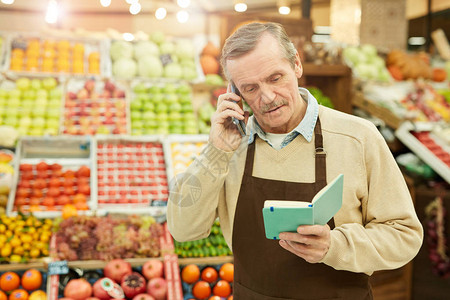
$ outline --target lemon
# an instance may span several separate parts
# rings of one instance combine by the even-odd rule
[[[0,233],[5,233],[6,229],[6,225],[4,224],[0,224]]]
[[[40,255],[40,250],[35,248],[34,248],[30,250],[30,257],[35,258],[39,257]]]
[[[5,234],[0,234],[0,241],[1,243],[5,243],[7,240],[7,238]]]
[[[47,299],[47,295],[44,291],[40,290],[38,290],[33,292],[32,292],[28,298],[28,300],[45,300]]]
[[[2,257],[9,257],[11,254],[12,249],[10,245],[8,244],[7,244],[3,247],[2,248],[0,253]]]
[[[23,255],[24,251],[24,247],[22,246],[18,246],[13,249],[13,253],[19,255]]]
[[[33,239],[31,235],[29,234],[22,234],[20,238],[23,243],[31,243]]]
[[[13,236],[13,235],[12,231],[8,230],[5,232],[6,237],[9,238]]]
[[[29,243],[23,243],[22,247],[23,247],[24,250],[30,250],[31,248],[31,244]]]
[[[10,262],[18,263],[21,262],[22,257],[20,255],[14,254],[10,256]]]

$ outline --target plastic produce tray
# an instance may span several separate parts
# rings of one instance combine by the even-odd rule
[[[127,92],[127,88],[125,84],[121,82],[117,82],[109,79],[102,80],[84,79],[76,78],[68,81],[66,87],[66,99],[64,105],[64,119],[61,123],[61,134],[78,135],[111,134],[126,134],[130,132],[129,125],[127,120],[129,115],[129,103],[126,97]]]
[[[97,136],[97,143],[96,147],[97,155],[96,166],[98,182],[98,208],[113,212],[140,212],[146,210],[152,211],[164,209],[168,198],[168,184],[166,168],[166,164],[163,151],[162,136],[133,137]]]
[[[25,137],[20,140],[16,151],[15,170],[13,180],[13,188],[10,193],[7,208],[7,214],[9,215],[18,213],[15,207],[17,188],[20,183],[20,179],[23,174],[20,170],[21,164],[27,164],[35,166],[41,162],[46,162],[50,167],[54,164],[58,164],[62,166],[61,173],[69,170],[76,171],[82,166],[86,166],[90,168],[90,175],[88,181],[90,189],[90,195],[86,198],[89,209],[95,209],[97,205],[96,193],[97,185],[94,164],[95,153],[92,149],[93,140],[89,137],[47,137],[43,138]],[[61,216],[61,210],[62,206],[55,201],[56,205],[47,210],[42,210],[45,208],[41,203],[38,210],[33,213],[39,218],[51,218]],[[67,187],[61,184],[59,191],[61,195],[67,194]],[[44,178],[48,182],[53,175],[49,170]],[[78,192],[78,186],[72,186],[73,191],[72,196]],[[48,189],[45,188],[41,190],[44,198],[47,195]],[[80,179],[77,177],[73,181],[74,184]],[[31,172],[36,175],[36,168]],[[25,209],[31,207],[24,204]]]
[[[450,184],[450,145],[433,132],[433,128],[439,125],[431,123],[417,123],[405,122],[396,130],[395,134],[402,143],[403,143],[445,180]]]

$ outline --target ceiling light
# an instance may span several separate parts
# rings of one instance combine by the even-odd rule
[[[167,10],[165,8],[161,7],[157,9],[155,13],[155,17],[159,20],[161,20],[165,18],[167,14]]]
[[[111,3],[111,0],[100,0],[101,5],[104,7],[109,7]]]
[[[135,37],[134,36],[133,34],[129,33],[123,33],[123,36],[124,40],[129,42],[133,41]]]
[[[14,0],[1,0],[2,3],[6,4],[10,5],[8,4],[13,4],[14,2]]]
[[[245,2],[241,0],[235,0],[234,3],[234,8],[236,12],[245,12],[247,10],[247,6]]]
[[[57,0],[49,0],[47,8],[46,16],[45,17],[45,21],[50,24],[54,24],[57,22],[58,18],[58,5],[56,1]]]
[[[187,8],[190,4],[190,0],[177,0],[178,7],[179,5],[182,8]]]
[[[278,10],[280,14],[285,15],[289,14],[291,10],[290,7],[290,1],[288,0],[278,0],[277,2]]]
[[[129,8],[130,13],[134,15],[138,14],[141,10],[141,4],[139,2],[135,2],[130,5],[130,10]]]
[[[179,11],[176,16],[179,23],[186,23],[188,21],[189,17],[189,16],[188,12],[181,10],[183,11]]]
[[[134,3],[139,2],[139,0],[126,0],[126,3],[130,4],[130,5]]]

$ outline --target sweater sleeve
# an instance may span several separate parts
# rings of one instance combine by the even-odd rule
[[[234,152],[226,152],[219,149],[208,143],[206,147],[202,152],[187,169],[184,173],[178,175],[171,181],[169,198],[167,210],[167,222],[169,230],[175,239],[180,242],[184,241],[201,239],[208,236],[212,225],[217,216],[217,210],[220,199],[224,197],[224,182],[228,172],[229,162]]]
[[[378,270],[399,268],[413,259],[420,249],[423,238],[423,230],[420,222],[417,217],[410,194],[402,174],[383,138],[373,126],[371,138],[362,144],[363,153],[362,160],[362,176],[368,182],[364,194],[361,198],[362,222],[341,224],[331,231],[331,244],[328,252],[322,262],[338,270],[345,270],[370,274]]]

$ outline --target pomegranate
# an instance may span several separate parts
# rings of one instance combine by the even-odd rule
[[[124,276],[122,280],[121,286],[126,297],[128,298],[132,298],[137,295],[141,293],[145,293],[146,289],[146,282],[144,277],[138,273],[136,271],[132,273]]]
[[[139,294],[135,296],[132,300],[155,300],[155,298],[150,295],[146,294]]]
[[[155,299],[156,300],[165,300],[167,295],[167,283],[165,279],[158,277],[157,278],[153,278],[148,282],[147,289],[147,293],[154,297]]]
[[[70,280],[64,289],[64,296],[75,300],[83,300],[91,296],[92,294],[92,288],[90,284],[84,279],[80,278],[82,279],[74,279]]]
[[[108,278],[104,277],[96,281],[93,286],[93,295],[101,300],[109,300],[111,297],[106,290],[105,291],[104,285],[108,286],[112,284],[114,284],[112,280]]]
[[[104,275],[118,283],[122,283],[121,282],[122,279],[125,275],[133,273],[132,272],[131,264],[122,259],[115,259],[110,261],[106,264],[106,265],[104,269]]]
[[[150,259],[146,262],[145,262],[142,268],[142,273],[147,280],[158,277],[163,277],[164,267],[163,262],[157,259]]]

